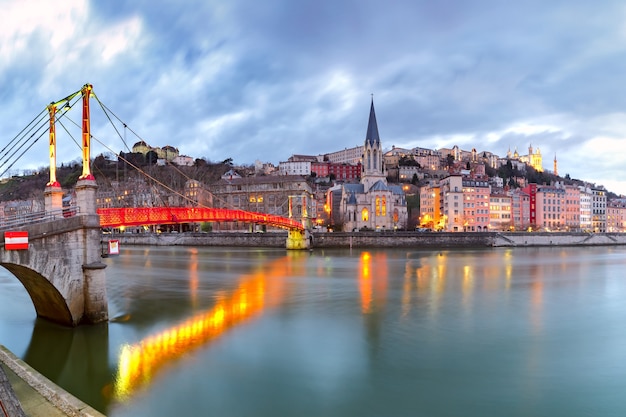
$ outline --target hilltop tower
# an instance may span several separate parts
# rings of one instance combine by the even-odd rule
[[[543,172],[542,159],[541,151],[538,147],[534,153],[531,145],[529,148],[529,156],[528,154],[529,164],[538,172]]]
[[[556,153],[555,152],[554,161],[554,175],[558,176],[557,161]]]

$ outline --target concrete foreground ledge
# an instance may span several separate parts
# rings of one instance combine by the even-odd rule
[[[4,370],[4,366],[0,366],[0,408],[4,417],[27,417],[22,407]]]
[[[17,357],[4,346],[0,344],[0,363],[8,370],[7,374],[17,396],[26,414],[32,417],[44,416],[49,417],[105,417],[105,415],[94,409],[58,386]],[[11,372],[19,380],[11,381],[12,377]]]

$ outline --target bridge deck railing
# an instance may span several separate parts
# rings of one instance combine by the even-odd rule
[[[281,228],[303,230],[303,224],[292,218],[286,218],[272,214],[251,212],[242,210],[218,208],[192,207],[132,207],[130,208],[100,208],[96,211],[100,216],[100,222],[103,227],[136,226],[155,224],[166,224],[212,222],[227,222],[238,221],[268,225]]]
[[[0,230],[15,229],[27,225],[46,222],[69,217],[76,215],[79,211],[79,207],[71,207],[56,210],[37,212],[19,214],[11,215],[0,218]]]

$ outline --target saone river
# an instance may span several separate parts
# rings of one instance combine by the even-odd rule
[[[193,247],[126,247],[119,257],[106,258],[110,323],[67,329],[37,319],[29,297],[17,279],[4,270],[0,271],[0,342],[65,389],[110,416],[409,416],[626,416],[626,247],[530,248],[438,251],[416,250],[315,250],[307,253],[272,249]]]

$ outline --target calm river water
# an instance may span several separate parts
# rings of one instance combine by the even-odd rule
[[[110,416],[461,416],[626,416],[626,248],[617,247],[492,249],[441,251],[411,250],[316,250],[309,252],[246,248],[134,247],[122,249],[120,257],[106,258],[110,323],[67,329],[37,319],[29,297],[17,279],[4,270],[0,271],[0,343],[76,396]]]

